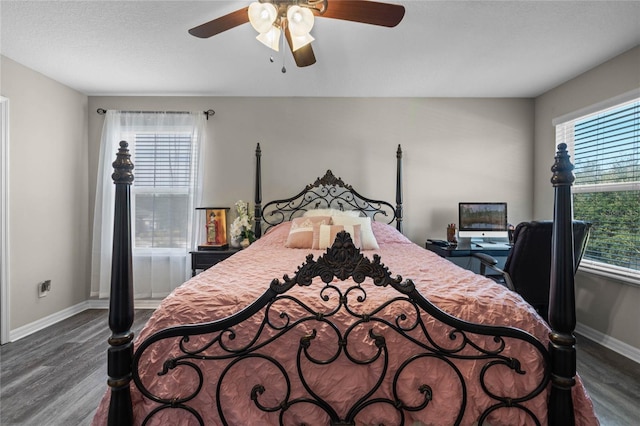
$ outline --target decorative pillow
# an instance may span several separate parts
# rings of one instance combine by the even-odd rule
[[[316,216],[314,217],[302,217],[294,218],[292,221],[288,237],[284,246],[290,248],[304,248],[311,249],[313,240],[313,228],[317,223],[318,225],[323,224],[327,225],[330,224],[331,216]]]
[[[379,246],[373,233],[371,225],[371,217],[359,217],[337,216],[333,216],[331,217],[333,225],[354,225],[359,224],[361,227],[361,248],[365,250],[379,249]]]
[[[360,237],[361,233],[359,224],[353,225],[327,225],[321,224],[319,225],[314,225],[313,234],[313,242],[312,249],[319,249],[323,250],[331,246],[335,240],[337,233],[344,230],[349,233],[356,248],[360,248],[361,244],[361,239]]]
[[[346,210],[344,211],[339,209],[331,208],[322,208],[320,209],[315,209],[306,211],[303,215],[304,217],[325,216],[341,216],[356,217],[360,217],[360,210]]]

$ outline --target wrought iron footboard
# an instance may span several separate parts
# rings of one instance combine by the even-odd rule
[[[251,382],[245,384],[247,400],[255,410],[273,414],[273,423],[286,424],[312,424],[326,417],[325,425],[355,425],[357,417],[373,407],[384,406],[385,411],[396,413],[392,424],[405,424],[406,413],[420,411],[429,416],[430,403],[439,391],[435,379],[423,371],[430,365],[457,381],[462,397],[449,403],[456,405],[457,414],[452,424],[461,423],[467,404],[468,380],[476,380],[491,402],[477,420],[482,425],[493,411],[508,407],[525,411],[533,424],[542,424],[525,403],[538,396],[550,381],[548,353],[543,344],[526,332],[508,327],[492,327],[466,322],[446,314],[419,294],[412,281],[392,276],[376,254],[371,261],[354,246],[349,234],[341,231],[332,247],[316,260],[310,254],[293,276],[273,280],[265,293],[252,305],[232,316],[206,324],[181,326],[160,331],[139,344],[133,358],[133,380],[143,395],[158,404],[144,422],[165,410],[187,410],[201,425],[205,423],[203,415],[191,404],[204,388],[215,388],[215,408],[221,424],[230,424],[228,412],[236,404],[225,400],[225,386],[236,383],[234,373],[241,369]],[[544,364],[544,372],[534,380],[536,384],[523,395],[503,395],[491,390],[486,377],[505,373],[498,366],[508,367],[515,375],[532,374],[507,352],[509,338],[526,342]],[[157,394],[146,385],[140,370],[145,365],[146,353],[162,340],[175,344],[157,375],[169,375],[178,370],[186,370],[195,378],[189,395]],[[350,401],[338,401],[346,409],[340,409],[326,390],[340,386],[327,369],[343,367],[347,375],[364,367],[370,383],[355,391]],[[398,293],[376,306],[363,309],[363,304],[377,287],[393,287]],[[296,298],[290,290],[301,285],[308,294],[318,284],[317,276],[323,282],[318,291],[318,304]],[[466,362],[482,363],[479,376],[469,379],[461,372]],[[426,322],[439,321],[448,325],[446,336],[434,335]],[[220,362],[219,375],[210,378],[204,364]],[[273,347],[288,345],[292,356],[273,355]],[[395,355],[400,346],[411,349],[407,358],[397,359]],[[273,396],[274,377],[282,381],[279,387],[285,391]],[[350,279],[345,289],[335,279],[342,281]],[[327,371],[319,378],[310,372]],[[265,371],[269,371],[268,380],[260,377]],[[409,389],[405,386],[407,376],[411,378]]]

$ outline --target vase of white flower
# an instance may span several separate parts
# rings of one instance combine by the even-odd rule
[[[235,203],[235,206],[237,215],[232,223],[230,229],[230,233],[233,246],[245,248],[256,239],[252,230],[253,215],[249,208],[249,204],[240,200]]]

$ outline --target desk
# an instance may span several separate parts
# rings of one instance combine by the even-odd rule
[[[484,253],[490,255],[495,258],[498,262],[497,266],[502,269],[511,248],[505,249],[503,245],[497,248],[492,248],[490,244],[484,244],[482,248],[469,244],[464,244],[453,247],[443,247],[427,242],[425,247],[431,251],[463,268],[470,270],[476,273],[480,273],[480,264],[479,260],[472,257],[473,253]]]

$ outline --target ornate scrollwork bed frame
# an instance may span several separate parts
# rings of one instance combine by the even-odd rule
[[[164,410],[186,410],[203,425],[202,416],[188,404],[207,382],[220,386],[232,365],[262,360],[281,371],[285,381],[289,386],[289,374],[296,374],[306,391],[304,396],[287,396],[275,406],[263,406],[261,396],[266,389],[264,383],[255,383],[249,397],[258,409],[278,412],[281,425],[288,412],[301,404],[311,404],[326,413],[332,425],[355,425],[355,416],[372,405],[383,404],[403,422],[406,411],[424,410],[429,404],[433,390],[426,382],[411,390],[422,395],[421,402],[416,405],[405,403],[399,395],[398,377],[420,357],[433,357],[447,364],[461,381],[462,394],[456,424],[461,420],[467,402],[466,385],[453,360],[483,363],[482,373],[478,379],[483,390],[494,403],[481,414],[480,425],[493,410],[510,407],[525,411],[536,425],[541,422],[522,404],[538,395],[551,383],[548,416],[550,425],[571,425],[575,423],[570,389],[575,383],[575,315],[570,187],[574,178],[564,143],[558,146],[552,181],[555,188],[554,235],[549,319],[552,329],[548,348],[528,333],[514,328],[473,324],[448,315],[432,304],[416,290],[411,280],[392,275],[377,255],[367,259],[353,244],[348,234],[342,232],[326,253],[316,259],[311,253],[291,278],[273,279],[263,295],[249,306],[232,316],[205,324],[172,327],[158,332],[138,344],[134,355],[131,327],[133,320],[129,186],[133,180],[132,169],[126,142],[122,142],[115,164],[116,210],[109,324],[112,331],[108,353],[108,383],[110,390],[109,425],[132,425],[130,385],[131,379],[144,396],[159,404],[150,417]],[[381,374],[372,390],[358,397],[346,414],[340,414],[308,384],[301,363],[328,364],[344,356],[354,365],[382,363]],[[174,339],[180,352],[165,361],[163,375],[175,368],[189,368],[200,378],[193,395],[178,397],[161,397],[146,389],[138,373],[138,364],[146,350],[156,341]],[[518,360],[506,356],[507,338],[527,342],[544,362],[544,373],[535,387],[527,395],[510,398],[492,393],[485,384],[485,375],[497,365],[506,366],[518,374],[525,374]],[[327,360],[316,358],[312,353],[316,332],[301,334],[297,351],[297,371],[287,371],[278,359],[265,354],[260,350],[302,324],[325,324],[335,334],[334,355]],[[295,286],[310,286],[316,276],[325,284],[318,291],[318,298],[339,301],[327,311],[317,311],[286,293]],[[417,354],[401,363],[395,371],[389,368],[386,339],[390,332],[418,348]],[[370,312],[360,312],[357,305],[377,286],[394,288],[398,294]],[[422,321],[425,314],[450,326],[450,346],[435,342]],[[370,356],[364,359],[353,356],[351,334],[358,330],[368,332]],[[256,315],[258,327],[238,346],[230,343],[236,336],[236,325]],[[226,366],[217,378],[205,378],[197,362],[223,362]],[[381,398],[374,395],[385,377],[393,381],[393,398]],[[330,321],[339,312],[347,313],[352,321],[345,330]],[[391,304],[402,304],[406,313],[389,318],[382,314]],[[289,316],[282,303],[292,303],[304,309],[301,316]],[[354,284],[345,290],[331,284],[335,277],[341,280],[352,279]],[[216,409],[223,424],[227,424],[223,403],[218,396]],[[206,343],[192,337],[208,335]],[[490,345],[481,336],[494,336]],[[377,332],[379,325],[385,328],[385,334]],[[337,295],[336,299],[327,297],[329,293]]]

